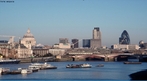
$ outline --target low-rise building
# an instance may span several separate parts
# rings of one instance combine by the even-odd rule
[[[59,55],[64,55],[66,51],[65,49],[49,49],[49,53],[53,54],[54,56]]]
[[[113,46],[112,44],[112,49],[127,50],[138,50],[139,48],[139,46],[137,45],[131,45],[119,44],[114,44]]]
[[[47,54],[49,54],[49,49],[43,48],[34,48],[33,51],[33,55],[36,56],[40,56],[38,57],[45,56]]]
[[[66,44],[62,43],[58,43],[60,44],[54,44],[53,48],[57,48],[66,49],[70,49],[71,48],[71,44],[69,43],[64,43]]]
[[[26,47],[22,44],[17,44],[15,47],[17,57],[20,58],[26,58],[33,57],[33,52],[31,48],[28,48]]]

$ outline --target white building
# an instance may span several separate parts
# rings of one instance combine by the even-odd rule
[[[23,45],[26,46],[28,49],[31,44],[31,47],[36,45],[36,41],[33,35],[32,33],[31,35],[30,29],[28,29],[26,34],[24,35],[22,41],[21,39],[21,44],[25,44]]]
[[[66,49],[70,49],[71,48],[71,44],[69,43],[63,44],[65,43],[61,43],[57,44],[53,44],[55,45],[52,47],[57,48]]]
[[[50,53],[54,55],[64,55],[65,53],[65,49],[49,49],[49,53]]]
[[[137,45],[130,45],[118,44],[114,44],[113,46],[112,44],[112,49],[116,49],[125,50],[138,50],[139,48],[139,46]]]
[[[33,57],[33,52],[31,48],[26,48],[23,44],[19,44],[15,46],[16,52],[17,57],[20,58],[26,58]]]

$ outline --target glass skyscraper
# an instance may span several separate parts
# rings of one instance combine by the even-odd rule
[[[130,44],[130,38],[128,33],[125,29],[122,33],[120,38],[119,39],[119,44]]]

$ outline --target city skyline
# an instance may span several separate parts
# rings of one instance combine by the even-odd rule
[[[140,40],[147,42],[146,32],[147,28],[147,22],[146,24],[147,18],[147,10],[146,12],[147,5],[147,1],[145,0],[109,0],[111,1],[105,0],[69,0],[47,0],[41,1],[37,0],[37,1],[33,0],[29,1],[29,0],[22,1],[24,0],[14,0],[14,3],[4,3],[0,2],[0,29],[1,35],[7,35],[18,36],[14,39],[18,39],[18,37],[21,37],[21,39],[26,32],[29,27],[36,40],[37,44],[39,43],[48,45],[52,45],[59,42],[59,38],[68,38],[71,44],[71,39],[91,39],[92,37],[92,31],[94,27],[99,27],[101,31],[102,42],[102,46],[107,46],[109,47],[114,44],[118,44],[119,42],[119,38],[123,30],[126,30],[130,36],[131,44],[138,44]]]

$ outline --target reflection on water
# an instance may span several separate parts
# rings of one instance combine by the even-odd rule
[[[27,78],[27,74],[24,73],[20,75],[22,75],[22,78]]]
[[[139,71],[143,69],[146,69],[146,65],[147,63],[143,63],[138,65],[129,65],[124,64],[121,62],[107,62],[90,61],[86,62],[49,62],[49,63],[58,67],[57,69],[41,70],[38,71],[31,74],[27,74],[9,75],[1,75],[0,79],[22,79],[33,80],[39,79],[56,80],[96,80],[94,79],[99,80],[130,80],[129,74]],[[83,63],[88,63],[92,65],[92,68],[66,68],[66,65],[69,64],[81,64]],[[29,63],[26,63],[22,64],[13,64],[1,65],[1,67],[9,67],[11,69],[16,69],[21,67],[22,68],[26,68],[31,64]],[[95,67],[99,64],[104,64],[104,67]]]

